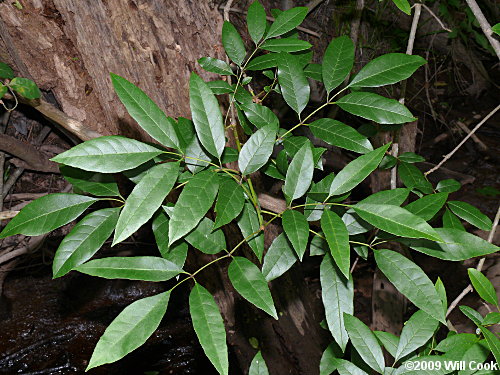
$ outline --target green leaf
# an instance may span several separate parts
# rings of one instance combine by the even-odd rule
[[[234,88],[227,82],[222,80],[215,80],[217,81],[213,81],[207,82],[207,85],[212,91],[215,95],[220,95],[234,92]]]
[[[205,217],[201,221],[194,230],[189,233],[185,238],[187,242],[197,249],[207,254],[216,254],[226,248],[226,243],[224,234],[221,229],[211,232],[214,225],[213,221]]]
[[[437,292],[440,297],[441,301],[443,305],[443,310],[445,313],[446,314],[448,308],[448,304],[446,290],[441,278],[438,277],[435,284],[435,288]]]
[[[500,339],[497,334],[492,332],[486,328],[481,326],[479,327],[482,333],[485,338],[488,345],[495,358],[497,363],[500,363]]]
[[[249,369],[248,375],[269,375],[268,369],[260,351],[254,356]]]
[[[135,140],[120,136],[104,136],[86,141],[51,159],[52,161],[88,171],[92,171],[104,173],[114,173],[132,169],[148,161],[162,153],[160,149]]]
[[[267,40],[261,45],[261,49],[273,52],[296,52],[305,50],[310,48],[313,46],[309,42],[297,39],[292,37],[293,38],[286,38]]]
[[[153,220],[152,224],[152,228],[156,243],[161,255],[165,259],[170,251],[168,237],[168,232],[169,220],[166,214],[161,210],[160,210]]]
[[[342,221],[343,221],[350,236],[356,235],[358,234],[365,233],[372,229],[373,227],[365,221],[360,218],[351,208],[342,216]]]
[[[340,375],[368,375],[366,372],[352,363],[346,360],[340,359],[332,359],[331,364],[332,368],[335,368],[339,374]]]
[[[343,97],[336,102],[343,110],[366,119],[374,121],[380,124],[400,124],[414,121],[416,120],[407,108],[396,100],[387,98],[373,93],[363,92],[353,92]]]
[[[228,57],[240,67],[245,59],[246,53],[245,46],[242,39],[240,35],[236,29],[229,21],[225,21],[223,25],[222,32],[222,42],[225,50]]]
[[[398,156],[398,159],[403,162],[410,163],[424,162],[425,160],[425,158],[419,155],[412,152],[404,152]]]
[[[215,229],[227,224],[239,215],[243,208],[244,204],[244,192],[241,186],[232,179],[224,182],[220,186],[215,207],[216,217],[214,228]]]
[[[423,346],[434,334],[438,327],[439,323],[437,320],[422,310],[415,312],[405,324],[402,331],[395,359],[397,361],[417,349]]]
[[[60,170],[63,177],[75,187],[85,192],[98,196],[120,196],[117,184],[113,176],[109,174],[103,174],[95,172],[90,172],[75,168],[63,165],[61,165]]]
[[[309,225],[305,216],[301,213],[295,210],[286,210],[282,216],[282,223],[284,231],[287,237],[291,243],[295,252],[298,256],[301,262],[307,246],[309,235]]]
[[[116,93],[130,115],[139,125],[143,129],[153,138],[165,146],[177,149],[179,149],[179,142],[172,123],[169,119],[153,100],[148,97],[142,90],[124,78],[115,74],[111,73],[111,80]]]
[[[251,37],[255,44],[259,43],[265,33],[267,25],[266,11],[262,5],[258,1],[254,1],[249,7],[247,11],[247,23],[248,31]]]
[[[316,183],[313,182],[309,191],[307,194],[308,197],[318,202],[323,202],[327,200],[329,193],[330,187],[335,176],[334,173],[330,173],[320,181]]]
[[[348,164],[337,174],[332,183],[329,194],[330,196],[343,194],[350,191],[359,184],[372,172],[376,169],[390,145],[389,143],[355,159]]]
[[[408,15],[411,15],[411,7],[408,1],[406,0],[392,0],[395,5],[402,11]]]
[[[26,78],[17,77],[13,78],[9,84],[10,88],[12,89],[25,98],[30,100],[37,99],[41,97],[41,93],[39,89],[35,83],[31,80]]]
[[[95,198],[74,194],[64,193],[57,193],[47,195],[37,199],[26,206],[11,220],[0,234],[0,239],[17,234],[23,234],[27,236],[36,236],[47,233],[64,225],[72,221],[82,214],[89,206],[98,200]]]
[[[2,62],[0,62],[0,79],[13,79],[14,77],[14,73],[11,67],[8,65]]]
[[[426,63],[426,60],[417,55],[410,55],[402,53],[389,53],[378,57],[366,64],[352,80],[348,87],[377,87],[392,84],[406,79],[412,75],[418,68]]]
[[[341,122],[328,118],[324,118],[315,121],[309,125],[309,127],[314,136],[332,145],[359,153],[365,154],[373,150],[373,147],[368,139],[351,127]]]
[[[322,66],[321,64],[313,63],[309,63],[304,69],[304,74],[308,77],[320,82],[323,82],[322,73]]]
[[[224,125],[222,115],[220,111],[218,102],[208,85],[196,74],[192,73],[190,79],[190,106],[195,129],[201,143],[210,154],[219,158],[222,154],[225,144]]]
[[[427,313],[434,318],[446,324],[441,300],[434,286],[430,280],[420,267],[402,255],[394,251],[385,249],[374,251],[377,265],[384,274],[395,287],[416,306]]]
[[[499,248],[477,236],[461,230],[449,228],[435,228],[435,230],[443,242],[437,243],[425,240],[399,240],[403,243],[413,249],[434,257],[445,260],[456,261],[460,261],[497,252]]]
[[[479,338],[475,334],[465,333],[460,333],[449,336],[445,339],[439,342],[439,343],[434,349],[434,350],[445,353],[453,353],[449,357],[453,358],[452,355],[457,352],[461,354],[459,358],[460,360],[464,353],[473,345],[479,341]]]
[[[238,162],[239,170],[240,168],[242,174],[245,175],[252,173],[258,170],[268,162],[273,150],[276,137],[276,126],[272,124],[263,127],[254,133],[247,141],[242,148],[239,155]]]
[[[195,227],[205,215],[213,204],[219,188],[219,182],[218,175],[211,171],[203,171],[194,176],[183,189],[178,199],[170,216],[171,220],[169,224],[169,245],[185,235]]]
[[[221,160],[221,161],[223,164],[227,163],[231,163],[237,161],[238,159],[239,154],[238,150],[235,149],[231,147],[225,147]]]
[[[380,331],[376,331],[372,332],[374,333],[376,337],[379,342],[387,351],[391,356],[395,358],[396,357],[396,353],[399,345],[399,337],[396,336],[388,332]]]
[[[448,193],[438,193],[434,194],[427,195],[411,203],[403,208],[427,221],[431,220],[444,205],[448,197]]]
[[[169,302],[170,292],[165,292],[160,294],[138,300],[126,307],[113,321],[107,328],[99,340],[94,350],[86,371],[101,365],[114,362],[120,359],[145,343],[146,341],[158,327],[166,311]]]
[[[430,194],[433,193],[433,189],[432,185],[425,176],[417,167],[412,164],[406,163],[400,163],[398,170],[399,175],[402,181],[405,186],[411,189],[417,189],[426,194]]]
[[[252,71],[257,70],[263,70],[272,68],[278,66],[278,60],[279,54],[275,53],[269,53],[253,58],[247,65],[246,70]]]
[[[320,278],[322,294],[322,299],[325,310],[326,319],[330,332],[339,346],[344,352],[349,339],[344,324],[344,313],[353,314],[354,309],[353,305],[354,291],[353,280],[350,274],[348,280],[343,274],[335,263],[330,255],[326,254],[323,259],[320,268]]]
[[[381,374],[384,373],[385,364],[382,350],[374,334],[362,321],[348,313],[344,313],[344,323],[350,339],[353,345],[363,360],[373,369]]]
[[[68,235],[61,242],[55,254],[52,269],[54,278],[63,276],[77,266],[87,261],[97,252],[112,233],[116,224],[120,210],[119,208],[108,208],[93,212],[84,217],[80,222],[75,225]]]
[[[139,182],[134,188],[129,196],[126,200],[124,206],[117,223],[112,246],[123,241],[135,232],[152,217],[174,185],[177,179],[179,168],[179,163],[163,163],[153,167],[148,172]]]
[[[460,190],[461,186],[460,182],[457,181],[453,179],[445,179],[447,180],[442,180],[437,184],[436,189],[437,191],[442,192],[446,192],[451,193]]]
[[[378,228],[397,236],[415,238],[424,238],[436,241],[441,241],[440,237],[434,228],[433,228],[423,219],[398,206],[392,205],[359,203],[353,206],[356,213],[364,220]]]
[[[342,273],[345,277],[349,277],[350,261],[350,257],[349,234],[345,225],[341,218],[336,214],[330,210],[326,210],[321,217],[321,228],[324,233],[333,258]]]
[[[483,320],[482,324],[485,326],[497,324],[500,324],[500,312],[491,312],[487,314]]]
[[[477,325],[479,326],[482,324],[483,318],[481,314],[468,306],[462,306],[459,306],[459,308],[462,312],[465,315]]]
[[[447,208],[446,208],[442,218],[443,223],[443,227],[448,228],[455,229],[463,231],[465,231],[465,229],[459,218],[454,214]]]
[[[321,358],[320,363],[320,375],[330,375],[336,370],[338,362],[337,361],[340,356],[341,358],[343,354],[338,346],[335,342],[332,342],[324,351]]]
[[[487,302],[496,306],[500,305],[499,304],[497,295],[494,287],[488,278],[479,271],[473,268],[469,268],[468,271],[469,277],[474,288],[481,298]]]
[[[248,259],[241,257],[233,257],[233,259],[229,266],[228,271],[229,279],[236,290],[239,294],[250,302],[270,315],[277,320],[278,317],[270,291],[266,281],[260,270]]]
[[[310,91],[310,86],[298,58],[294,55],[280,52],[278,60],[278,79],[283,97],[289,106],[298,114],[300,114],[306,106],[309,101]]]
[[[0,98],[2,98],[8,91],[8,90],[7,86],[6,86],[1,83],[0,84]]]
[[[475,207],[465,202],[457,201],[449,201],[448,206],[454,214],[478,228],[487,231],[491,230],[492,226],[492,222],[487,216],[482,213]]]
[[[167,260],[159,257],[147,256],[137,256],[135,257],[111,257],[92,260],[78,266],[75,270],[88,275],[110,279],[123,279],[149,281],[157,282],[169,280],[183,271],[178,266]]]
[[[261,262],[264,250],[264,235],[260,228],[259,220],[255,209],[251,203],[247,202],[244,205],[243,210],[237,220],[237,223],[241,231],[243,236],[259,260]]]
[[[383,204],[400,206],[408,197],[410,190],[406,188],[396,188],[396,189],[380,191],[367,197],[359,202],[361,204]]]
[[[195,174],[206,168],[210,162],[210,156],[206,154],[206,153],[200,144],[197,137],[194,137],[191,142],[187,147],[185,153],[185,162],[188,169],[194,174]]]
[[[250,122],[258,128],[261,128],[268,125],[274,125],[278,128],[279,121],[277,117],[268,107],[254,103],[249,103],[240,105],[246,116]]]
[[[498,35],[500,35],[500,23],[498,23],[496,24],[491,27],[492,31]]]
[[[266,281],[271,281],[277,278],[283,274],[293,266],[297,259],[297,258],[289,242],[284,233],[282,233],[276,237],[269,248],[264,258],[264,261],[262,269],[262,273]]]
[[[224,61],[215,58],[209,57],[203,57],[198,60],[198,62],[203,69],[207,71],[221,75],[233,75],[233,72],[230,66]],[[209,83],[206,84],[210,86]]]
[[[310,142],[306,142],[295,155],[287,170],[285,182],[283,189],[284,193],[292,200],[302,197],[309,188],[312,181],[313,173],[314,171],[313,156]]]
[[[169,117],[169,118],[173,125],[178,138],[179,144],[180,149],[182,153],[185,153],[188,146],[192,141],[195,137],[194,125],[192,121],[188,119],[183,117],[179,117],[177,122]],[[224,82],[223,80],[219,82]]]
[[[294,7],[279,14],[276,19],[270,27],[268,32],[266,36],[266,40],[275,37],[282,35],[295,28],[301,24],[305,18],[308,12],[308,8],[304,7]]]
[[[354,63],[354,53],[355,49],[352,40],[347,36],[342,36],[332,40],[325,51],[322,64],[322,72],[323,80],[327,93],[329,93],[340,85],[348,75],[352,68]]]
[[[197,335],[199,341],[206,355],[217,370],[219,374],[228,375],[229,371],[228,350],[226,340],[226,334],[223,320],[216,302],[210,293],[197,282],[191,291],[189,298],[190,313],[194,329]]]

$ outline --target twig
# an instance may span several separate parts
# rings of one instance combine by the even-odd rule
[[[471,137],[472,140],[478,145],[480,149],[484,152],[488,150],[488,147],[474,134],[472,134]],[[471,132],[467,125],[460,121],[456,121],[457,126],[458,126],[467,134],[469,134]]]
[[[438,22],[442,29],[448,32],[452,32],[452,30],[446,27],[439,17],[426,5],[422,3],[418,3],[427,10],[434,19]]]
[[[318,38],[321,36],[320,34],[307,28],[306,28],[299,26],[298,25],[297,30],[298,30]],[[245,14],[247,12],[238,8],[229,8],[229,10],[228,11],[236,13]],[[275,20],[275,18],[269,16],[266,17],[268,21],[274,22]],[[223,9],[225,11],[226,6],[222,7],[221,5],[221,9]]]
[[[21,100],[22,103],[29,105],[50,120],[61,126],[79,138],[84,141],[102,136],[103,135],[86,127],[84,124],[77,120],[68,116],[63,112],[59,110],[53,105],[42,99],[37,100]],[[9,100],[13,100],[12,95],[5,94],[5,98]]]
[[[449,315],[458,304],[467,294],[473,290],[472,286],[470,283],[455,299],[450,305],[445,316],[448,317]],[[490,232],[487,241],[490,243],[492,243],[500,218],[500,206],[499,206]],[[485,256],[479,260],[477,267],[476,266],[477,271],[481,271],[485,261]]]
[[[470,132],[450,153],[444,156],[444,157],[439,164],[438,164],[433,168],[426,172],[425,171],[425,175],[428,175],[433,172],[440,168],[445,162],[453,156],[456,152],[482,125],[500,109],[500,105],[499,105],[493,109],[484,119],[475,126],[473,130],[470,131]]]
[[[415,7],[413,19],[409,36],[406,52],[407,55],[412,55],[419,20],[421,13],[421,4],[416,2]],[[393,137],[393,142],[391,148],[391,155],[397,158],[399,151],[399,130],[396,130]],[[397,168],[393,167],[391,170],[391,176],[390,183],[391,189],[396,189],[397,185]],[[402,83],[401,97],[399,101],[403,105],[405,101],[406,87],[406,80]]]
[[[0,220],[10,219],[16,216],[19,212],[20,211],[10,210],[8,211],[0,211]]]
[[[500,42],[493,37],[493,32],[489,23],[482,12],[475,0],[466,0],[469,7],[473,13],[481,27],[482,30],[496,54],[500,61]]]

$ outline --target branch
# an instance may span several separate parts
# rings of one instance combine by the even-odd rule
[[[12,137],[0,133],[0,150],[8,153],[11,155],[23,160],[25,163],[13,163],[24,168],[39,171],[53,173],[59,173],[59,169],[57,163],[50,161],[46,155],[25,143]]]
[[[475,0],[466,0],[469,7],[473,13],[481,27],[482,30],[496,54],[500,61],[500,42],[496,40],[493,36],[493,32],[489,23],[482,12]]]
[[[470,292],[474,290],[471,284],[469,284],[455,299],[450,305],[447,311],[446,316],[447,317],[464,297]],[[500,205],[494,219],[493,225],[488,237],[487,242],[492,243],[500,218]],[[476,270],[481,271],[485,261],[484,257],[479,260]]]
[[[440,168],[445,162],[453,156],[456,152],[482,125],[500,109],[500,105],[499,105],[493,109],[490,113],[488,113],[486,117],[477,125],[470,132],[449,154],[445,155],[442,161],[433,168],[426,172],[425,175],[428,175],[433,172]]]
[[[42,114],[50,120],[61,126],[80,139],[84,141],[102,136],[103,135],[86,127],[84,124],[77,120],[68,116],[63,112],[59,110],[53,105],[42,99],[36,100],[27,100],[19,98],[22,103],[29,105]],[[3,97],[9,100],[14,100],[12,95],[7,94]]]

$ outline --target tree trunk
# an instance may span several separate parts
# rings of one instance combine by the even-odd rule
[[[207,79],[212,76],[201,70],[196,62],[201,56],[223,57],[223,49],[220,40],[222,18],[215,5],[208,2],[184,1],[108,0],[92,1],[70,0],[34,0],[24,3],[21,11],[7,2],[0,3],[0,59],[11,65],[21,76],[32,78],[42,90],[53,94],[62,111],[94,131],[107,135],[118,134],[145,140],[151,140],[128,115],[114,92],[109,77],[110,72],[123,76],[141,88],[171,117],[190,117],[188,89],[189,74],[194,71]],[[214,292],[226,322],[229,342],[243,371],[247,371],[250,360],[256,352],[249,340],[252,336],[258,339],[271,374],[319,374],[319,362],[323,341],[317,327],[319,320],[313,312],[313,299],[299,270],[292,270],[280,280],[273,282],[272,288],[278,310],[283,314],[278,322],[241,301],[228,280],[226,265],[215,266],[202,273],[209,289]],[[267,244],[275,237],[275,230],[267,240]]]

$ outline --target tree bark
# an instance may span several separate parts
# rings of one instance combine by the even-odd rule
[[[151,140],[130,117],[114,92],[109,77],[110,72],[118,74],[133,82],[152,98],[169,115],[190,117],[188,89],[189,75],[193,70],[206,79],[213,78],[195,63],[200,57],[209,56],[223,59],[223,50],[220,39],[222,17],[212,2],[183,1],[109,0],[90,1],[72,0],[34,0],[24,3],[21,11],[7,2],[0,3],[0,59],[8,63],[22,76],[33,79],[42,90],[52,92],[63,112],[92,131],[105,135],[118,134],[145,140]],[[278,321],[259,312],[238,296],[228,280],[226,265],[218,264],[203,272],[201,282],[214,293],[225,320],[230,344],[243,372],[247,371],[249,363],[256,351],[248,340],[253,336],[258,339],[271,374],[319,374],[319,361],[324,343],[318,328],[319,320],[314,312],[313,299],[299,270],[294,269],[271,285],[278,310],[283,314]],[[192,255],[188,258],[190,268],[203,259]],[[276,235],[275,231],[266,237],[267,246]],[[227,239],[230,245],[236,236]],[[240,232],[233,228],[235,234]]]

